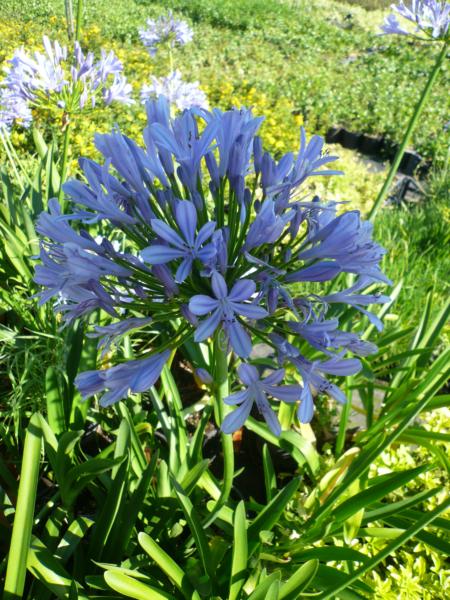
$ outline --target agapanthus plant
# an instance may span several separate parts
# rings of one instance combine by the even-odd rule
[[[386,17],[382,30],[385,34],[415,35],[426,39],[443,40],[448,39],[449,34],[450,14],[450,3],[437,0],[411,0],[409,6],[402,1],[397,4],[391,4],[393,12]],[[401,21],[397,18],[401,16]]]
[[[405,130],[404,136],[384,182],[369,214],[369,219],[374,218],[385,199],[393,182],[407,147],[437,78],[448,53],[450,16],[450,3],[436,0],[411,0],[410,6],[406,6],[402,0],[398,5],[392,4],[393,14],[389,15],[381,28],[384,34],[396,34],[412,36],[419,40],[436,42],[441,47],[434,66],[429,75],[425,85]],[[397,15],[402,16],[402,21],[408,27],[404,28],[398,20]],[[410,28],[413,23],[415,28]],[[414,85],[418,85],[415,80]]]
[[[313,136],[308,142],[302,129],[298,153],[287,153],[277,161],[265,150],[257,133],[262,120],[246,109],[225,111],[188,110],[172,119],[165,97],[147,103],[148,124],[143,133],[144,147],[115,130],[110,134],[96,136],[96,146],[105,158],[104,164],[80,158],[85,181],[71,180],[63,187],[73,210],[64,215],[55,199],[39,219],[37,229],[43,238],[35,280],[45,288],[39,295],[41,304],[51,299],[64,324],[93,313],[111,317],[111,325],[99,321],[94,333],[100,337],[99,345],[109,351],[107,368],[79,374],[75,382],[84,398],[97,394],[103,406],[154,385],[170,355],[178,349],[194,361],[194,365],[217,393],[217,365],[227,369],[227,357],[232,354],[245,390],[216,395],[216,402],[241,405],[223,421],[223,431],[230,432],[243,425],[254,403],[274,433],[280,434],[280,426],[271,399],[297,405],[300,422],[311,421],[316,394],[326,394],[342,402],[346,396],[327,377],[352,375],[361,369],[359,358],[377,350],[349,327],[348,310],[355,309],[359,325],[367,317],[380,329],[381,323],[366,307],[386,302],[377,287],[390,283],[379,267],[384,251],[372,238],[372,226],[362,220],[358,210],[336,214],[337,204],[307,198],[307,178],[338,174],[328,166],[336,158],[325,153],[321,137]],[[273,350],[272,373],[258,370],[252,359],[252,349],[261,341]],[[111,353],[111,345],[125,334],[136,340],[133,360],[120,360]],[[92,222],[101,229],[103,237],[97,240],[88,231]],[[346,310],[346,328],[339,327],[339,314]],[[197,345],[203,348],[193,359],[188,348]],[[285,371],[298,382],[285,383]],[[234,369],[229,370],[229,382],[234,385]]]
[[[159,45],[164,44],[168,44],[171,49],[177,45],[184,45],[190,42],[193,37],[193,33],[191,29],[185,21],[174,19],[172,11],[168,10],[167,14],[160,16],[157,20],[147,19],[147,28],[139,31],[139,35],[142,42],[152,57],[156,55]]]
[[[26,127],[32,122],[32,109],[45,109],[68,116],[94,108],[98,104],[109,105],[115,101],[125,103],[133,102],[130,97],[131,89],[122,72],[124,68],[113,52],[101,51],[101,57],[96,61],[93,52],[84,53],[77,40],[71,53],[66,46],[62,46],[56,41],[52,43],[45,35],[43,41],[45,52],[36,52],[32,55],[23,48],[16,50],[5,71],[6,76],[0,84],[0,120],[9,127],[16,121]]]

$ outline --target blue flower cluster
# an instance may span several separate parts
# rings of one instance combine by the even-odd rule
[[[180,71],[174,68],[173,49],[177,46],[182,46],[193,40],[193,31],[185,21],[177,20],[173,17],[173,13],[169,10],[165,15],[161,15],[157,20],[147,19],[147,29],[139,31],[140,39],[149,52],[150,56],[154,57],[160,47],[167,45],[169,52],[170,71],[167,76],[159,77],[151,76],[150,84],[144,84],[141,89],[140,95],[142,103],[160,96],[165,96],[170,103],[180,111],[192,108],[208,108],[207,97],[200,87],[198,82],[188,82],[184,80]]]
[[[384,25],[381,28],[385,34],[416,35],[421,34],[426,38],[446,40],[449,36],[450,16],[450,3],[440,0],[412,0],[409,6],[402,1],[397,4],[392,5],[393,12],[386,17]],[[409,28],[403,28],[397,17],[397,15],[414,26],[412,30]]]
[[[194,107],[200,107],[207,108],[207,99],[206,95],[201,89],[198,82],[184,82],[180,71],[174,70],[165,77],[159,77],[151,76],[151,83],[142,86],[140,95],[142,103],[145,104],[147,100],[161,96],[165,96],[171,104],[175,105],[180,111]]]
[[[157,20],[147,19],[147,28],[139,31],[139,35],[142,42],[147,49],[151,57],[155,56],[158,50],[158,46],[165,43],[169,44],[172,48],[176,45],[184,45],[190,42],[193,37],[193,33],[191,29],[185,21],[178,20],[173,17],[173,13],[169,10],[167,14],[160,16]]]
[[[114,101],[128,104],[132,102],[130,97],[131,87],[122,73],[124,67],[112,51],[108,53],[102,49],[100,59],[96,61],[93,52],[84,53],[76,40],[72,55],[66,46],[62,46],[56,41],[52,43],[45,35],[43,39],[44,53],[36,52],[32,56],[22,48],[17,50],[6,69],[6,77],[0,84],[0,124],[9,128],[15,121],[28,128],[32,120],[32,108],[41,108],[61,111],[71,114],[95,107],[99,101],[108,106]]]
[[[321,392],[343,402],[346,396],[326,376],[355,374],[362,367],[359,358],[377,350],[355,332],[339,328],[339,314],[353,307],[380,329],[381,323],[366,307],[388,301],[373,287],[390,283],[379,267],[384,251],[372,238],[372,226],[355,210],[336,215],[336,204],[308,198],[304,182],[311,176],[338,174],[327,167],[336,158],[325,154],[321,137],[314,136],[308,141],[302,128],[298,154],[287,153],[277,161],[265,150],[257,133],[262,121],[246,109],[228,111],[191,109],[171,119],[168,101],[163,97],[147,104],[148,124],[143,133],[143,147],[114,129],[110,135],[96,135],[96,146],[105,158],[104,164],[80,158],[85,181],[71,180],[63,187],[71,203],[72,213],[63,215],[56,200],[51,201],[49,211],[41,214],[36,228],[43,237],[35,281],[46,288],[40,293],[40,303],[54,299],[56,309],[66,324],[100,309],[112,317],[114,322],[97,326],[95,333],[105,354],[122,335],[138,336],[140,358],[102,370],[79,374],[76,382],[84,398],[103,393],[100,402],[104,406],[125,397],[130,392],[142,392],[154,384],[171,352],[189,342],[203,344],[216,335],[224,336],[240,364],[238,373],[246,389],[230,396],[225,402],[241,405],[224,421],[223,430],[229,433],[243,424],[254,401],[274,433],[280,433],[279,421],[270,406],[268,397],[299,404],[298,415],[301,422],[312,420],[314,395]],[[252,347],[260,341],[272,347],[279,369],[261,380],[252,362]],[[194,364],[209,382],[213,376],[212,364]],[[297,385],[282,385],[285,369],[297,374]],[[95,238],[87,231],[92,223],[103,236]]]

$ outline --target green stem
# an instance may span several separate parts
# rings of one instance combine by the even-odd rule
[[[170,72],[172,73],[174,70],[174,65],[173,52],[170,40],[168,43],[169,61]]]
[[[335,455],[337,459],[342,453],[344,449],[345,443],[346,431],[350,414],[351,408],[352,391],[351,386],[353,381],[353,377],[351,376],[347,378],[347,401],[342,410],[341,415],[338,434],[336,442],[335,451]]]
[[[76,25],[75,40],[79,40],[80,38],[83,13],[83,0],[78,0],[77,7]]]
[[[230,410],[224,403],[224,398],[229,395],[228,367],[227,352],[227,342],[224,334],[221,330],[216,333],[214,340],[214,350],[213,354],[214,366],[214,378],[216,394],[214,400],[214,410],[217,427],[220,427],[226,414]],[[232,487],[234,475],[234,452],[232,436],[228,434],[220,433],[222,446],[224,467],[221,493],[211,514],[208,520],[208,525],[214,520],[220,510],[228,500]]]
[[[65,3],[65,12],[67,27],[67,32],[69,40],[72,40],[74,35],[73,28],[73,15],[72,0],[65,0],[64,5]]]
[[[444,43],[442,49],[430,74],[427,82],[410,120],[402,142],[392,163],[386,179],[368,215],[369,220],[374,219],[388,192],[396,174],[406,148],[420,116],[423,110],[437,76],[446,56],[447,50],[447,43]]]
[[[35,413],[30,420],[25,439],[19,488],[8,560],[4,590],[3,600],[18,600],[23,597],[28,555],[33,525],[36,495],[39,473],[42,433],[39,414]]]
[[[65,127],[63,145],[62,162],[60,176],[60,187],[58,196],[58,200],[61,206],[62,205],[64,198],[63,184],[65,183],[67,172],[68,154],[70,139],[70,128],[71,124],[69,120]]]

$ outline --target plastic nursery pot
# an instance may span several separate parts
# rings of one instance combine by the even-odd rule
[[[421,156],[415,152],[410,152],[406,151],[403,156],[399,168],[401,172],[407,175],[413,175],[416,169],[422,161]]]
[[[341,143],[342,136],[343,130],[341,127],[332,127],[330,128],[329,128],[325,135],[325,141],[328,143],[333,144],[337,144]]]
[[[432,162],[430,161],[425,161],[423,159],[417,169],[416,174],[419,178],[423,178],[427,176],[432,166]]]
[[[360,133],[354,133],[347,130],[343,129],[341,140],[341,144],[348,149],[357,149],[359,146],[361,135]]]
[[[378,156],[381,152],[383,141],[381,137],[377,136],[373,136],[362,134],[359,146],[359,150],[364,154],[374,156]]]
[[[381,148],[381,156],[383,160],[387,160],[392,161],[398,151],[399,145],[391,140],[384,137]]]

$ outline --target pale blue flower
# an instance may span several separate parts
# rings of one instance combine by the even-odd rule
[[[276,370],[264,378],[260,378],[258,371],[254,366],[244,363],[238,367],[239,378],[247,388],[225,398],[224,402],[229,405],[239,405],[239,407],[225,417],[221,428],[224,433],[232,433],[243,426],[250,413],[254,402],[273,433],[278,436],[281,432],[281,427],[277,417],[269,403],[268,396],[290,403],[294,403],[300,399],[302,388],[298,385],[278,385],[283,381],[285,374],[284,369]]]
[[[103,393],[100,399],[100,405],[106,407],[126,397],[130,393],[139,393],[144,392],[154,385],[159,377],[164,366],[170,356],[170,349],[161,353],[157,353],[145,359],[129,361],[104,370],[95,370],[83,372],[76,377],[75,382],[84,400],[96,394]]]
[[[181,46],[190,42],[193,37],[193,32],[185,21],[175,19],[171,10],[165,15],[160,16],[157,20],[148,19],[146,23],[148,28],[139,31],[139,35],[142,42],[148,50],[150,55],[154,57],[158,49],[158,45],[168,43],[173,48],[176,44]]]
[[[215,298],[205,295],[196,295],[191,298],[189,305],[191,312],[196,315],[201,316],[212,313],[208,318],[201,322],[195,332],[194,339],[198,342],[203,341],[212,335],[221,324],[227,334],[231,345],[236,354],[243,358],[248,357],[252,349],[251,338],[243,325],[239,322],[238,317],[246,317],[250,319],[261,319],[268,315],[267,311],[261,307],[247,302],[255,293],[256,285],[252,280],[246,279],[238,280],[229,292],[224,278],[217,272],[212,274],[211,283]]]
[[[173,260],[182,259],[175,276],[175,282],[182,283],[191,273],[194,259],[206,263],[215,256],[215,246],[211,243],[205,244],[207,240],[211,238],[216,226],[216,222],[208,222],[204,224],[196,236],[197,222],[197,212],[194,205],[188,201],[180,201],[176,207],[176,222],[183,237],[163,221],[158,219],[151,219],[151,225],[153,230],[158,237],[170,245],[154,244],[142,250],[141,255],[144,260],[151,264],[164,264]]]
[[[147,100],[165,95],[169,102],[177,107],[181,111],[195,107],[199,107],[206,108],[208,104],[206,94],[202,91],[198,82],[185,82],[182,78],[180,71],[176,70],[163,77],[159,77],[151,76],[151,83],[142,87],[140,95],[141,102],[145,104]]]
[[[391,7],[395,14],[391,13],[386,17],[384,25],[381,28],[385,34],[398,34],[402,35],[423,34],[429,38],[446,40],[449,34],[450,16],[450,3],[438,0],[411,0],[409,5],[402,1],[397,4],[392,4]],[[398,19],[397,15],[401,17],[405,22],[413,25],[413,28],[403,28]]]

